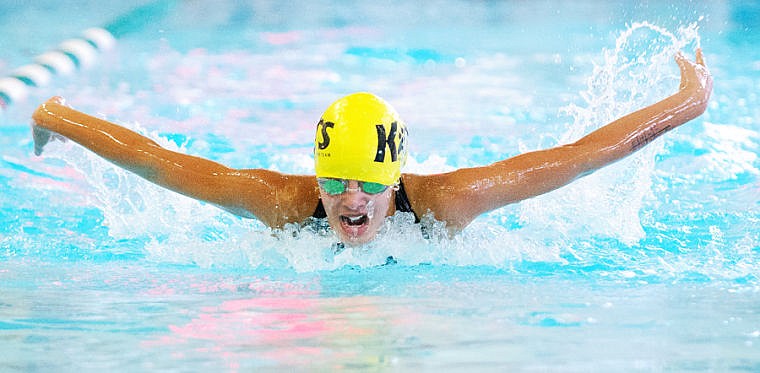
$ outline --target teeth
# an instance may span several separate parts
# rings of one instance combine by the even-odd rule
[[[341,220],[345,222],[350,225],[360,225],[365,223],[367,219],[367,215],[361,215],[359,216],[341,216]]]

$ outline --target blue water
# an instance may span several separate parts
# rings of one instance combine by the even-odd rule
[[[172,12],[121,37],[115,49],[100,55],[96,65],[35,90],[0,116],[0,371],[286,370],[647,371],[760,371],[760,102],[760,5],[752,2],[669,3],[603,2],[481,2],[443,1],[433,4],[360,2],[352,5],[311,2],[307,5],[169,2]],[[41,158],[33,155],[28,122],[32,110],[51,95],[63,95],[71,106],[142,132],[169,147],[241,168],[262,167],[295,173],[313,173],[311,151],[314,122],[335,97],[366,89],[391,101],[410,126],[411,159],[406,171],[428,173],[490,163],[523,152],[570,142],[605,123],[675,92],[679,73],[671,57],[679,49],[691,57],[697,45],[703,48],[716,85],[707,112],[631,157],[560,190],[485,214],[455,238],[425,240],[403,215],[393,218],[376,244],[335,254],[329,248],[334,239],[303,231],[272,232],[256,221],[244,220],[157,187],[120,170],[72,143],[51,143]],[[58,3],[41,1],[31,5],[0,3],[0,77],[88,27],[107,24],[140,4]],[[384,265],[391,254],[397,263]]]

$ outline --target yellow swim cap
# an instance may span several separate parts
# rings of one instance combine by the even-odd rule
[[[399,181],[401,168],[406,162],[407,152],[405,144],[407,133],[406,126],[399,118],[395,110],[385,101],[370,93],[355,93],[337,100],[328,107],[317,125],[314,148],[315,168],[317,177],[348,179],[392,185]]]

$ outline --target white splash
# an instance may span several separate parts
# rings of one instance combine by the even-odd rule
[[[655,170],[655,156],[663,151],[667,137],[655,141],[632,156],[549,194],[521,203],[520,218],[524,225],[524,233],[543,237],[549,245],[568,245],[594,236],[609,237],[628,245],[633,245],[645,236],[640,219],[642,206],[651,193],[652,180]],[[678,68],[673,58],[677,52],[699,44],[696,24],[681,29],[675,34],[651,24],[644,22],[633,24],[618,37],[615,48],[604,52],[603,60],[597,65],[587,83],[587,89],[581,93],[587,106],[583,107],[572,105],[564,109],[575,121],[559,139],[560,143],[573,142],[587,133],[626,114],[662,99],[676,92],[679,82]]]
[[[336,269],[346,266],[368,267],[385,264],[389,257],[404,265],[424,264],[465,266],[482,265],[505,268],[518,261],[563,262],[565,255],[580,257],[598,255],[586,244],[591,237],[610,238],[631,246],[644,236],[640,218],[642,207],[651,194],[656,155],[662,152],[667,139],[654,142],[634,156],[552,193],[489,213],[478,219],[460,234],[449,237],[442,223],[426,220],[428,239],[418,225],[411,224],[412,216],[401,213],[389,219],[378,238],[369,245],[335,250],[336,237],[333,232],[292,225],[281,231],[272,231],[256,220],[240,219],[218,209],[153,185],[100,159],[79,147],[69,147],[59,156],[81,171],[93,191],[93,204],[101,210],[110,235],[117,239],[149,238],[144,248],[148,260],[166,263],[196,264],[205,267],[219,266],[291,268],[299,272]],[[585,106],[569,106],[563,110],[574,119],[557,139],[558,144],[570,142],[614,119],[672,94],[678,88],[678,70],[672,58],[677,51],[690,49],[699,44],[696,25],[692,25],[672,33],[648,23],[635,23],[621,34],[612,50],[605,51],[587,82],[587,89],[581,93]],[[411,156],[405,171],[419,173],[445,172],[454,169],[445,157],[433,153]],[[266,158],[272,169],[309,173],[313,163],[309,156],[283,153]],[[154,133],[146,134],[170,149],[185,151]],[[126,125],[144,133],[135,123]]]

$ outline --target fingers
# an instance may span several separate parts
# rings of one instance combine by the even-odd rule
[[[703,54],[701,48],[696,48],[695,53],[695,62],[689,61],[680,51],[675,55],[675,59],[678,64],[683,76],[683,74],[690,70],[697,70],[696,67],[706,68]]]
[[[704,57],[701,48],[697,48],[695,52],[695,63],[702,66],[705,66]],[[689,62],[687,58],[683,55],[683,53],[679,51],[680,52],[676,53],[675,58],[676,62],[682,67],[686,66]]]
[[[675,58],[676,61],[681,69],[683,69],[686,65],[689,62],[681,51],[680,51],[676,53]]]
[[[38,156],[42,154],[43,148],[49,141],[51,134],[48,130],[35,126],[33,128],[34,152]]]
[[[690,63],[680,51],[676,54],[675,59],[679,67],[681,74],[680,89],[685,88],[688,79],[687,77],[690,65]]]
[[[48,103],[52,103],[61,105],[65,105],[65,101],[63,97],[59,96],[55,96],[53,97],[52,97],[46,101],[46,105]]]
[[[697,48],[696,51],[696,63],[702,66],[705,66],[705,64],[702,51],[701,48]]]
[[[59,96],[53,96],[37,108],[32,116],[32,133],[34,145],[34,154],[38,156],[42,154],[44,146],[52,140],[60,137],[60,135],[54,134],[49,130],[40,126],[40,119],[45,116],[39,114],[47,111],[44,106],[50,104],[65,105],[65,100]]]

